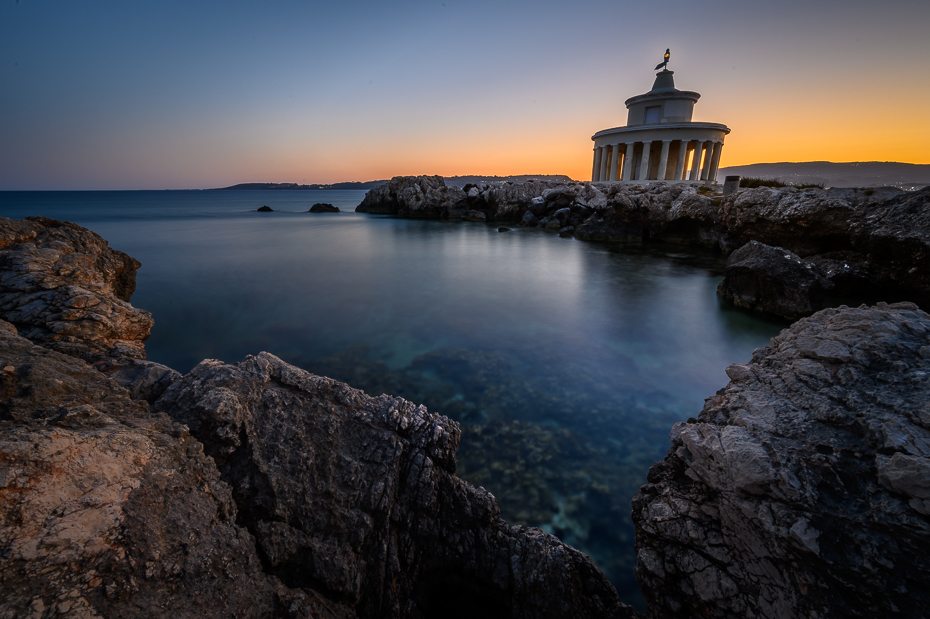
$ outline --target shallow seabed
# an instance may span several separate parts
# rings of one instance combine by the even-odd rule
[[[44,215],[85,225],[142,262],[132,303],[153,313],[156,325],[147,344],[149,358],[185,372],[205,357],[234,362],[264,349],[307,370],[342,380],[373,395],[384,392],[402,396],[459,421],[465,430],[458,453],[459,476],[494,493],[508,522],[541,527],[591,555],[626,602],[643,607],[633,576],[634,558],[630,503],[652,463],[664,457],[672,423],[699,414],[704,399],[726,384],[725,366],[746,360],[785,325],[750,317],[719,303],[714,289],[722,277],[723,259],[694,250],[663,245],[611,247],[568,239],[534,228],[498,234],[496,224],[408,220],[352,213],[306,214],[314,202],[329,202],[351,212],[365,193],[357,191],[166,191],[154,192],[0,192],[0,216]],[[266,203],[274,213],[253,212]]]

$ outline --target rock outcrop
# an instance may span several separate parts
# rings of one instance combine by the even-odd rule
[[[727,260],[724,280],[718,286],[717,293],[740,307],[792,319],[812,314],[821,308],[825,292],[833,287],[832,282],[826,278],[817,266],[800,258],[795,254],[786,250],[769,246],[755,241],[751,241],[730,255]]]
[[[129,391],[80,359],[35,345],[19,335],[11,324],[0,320],[0,592],[0,617],[229,617],[308,616],[350,617],[352,613],[327,610],[329,603],[284,586],[278,579],[263,572],[252,535],[236,524],[237,510],[230,490],[199,442],[182,426],[165,415],[152,414],[146,402],[133,399]]]
[[[672,447],[664,461],[652,466],[646,483],[632,503],[637,530],[638,580],[649,605],[649,617],[916,617],[925,616],[930,600],[930,414],[930,317],[911,303],[854,309],[828,309],[799,321],[773,339],[770,347],[755,352],[751,362],[729,366],[730,384],[708,400],[698,418],[674,425],[671,434]]]
[[[145,359],[143,341],[148,338],[153,322],[149,313],[127,303],[135,289],[135,273],[140,263],[124,253],[109,248],[107,242],[97,234],[73,224],[40,217],[31,217],[24,221],[0,218],[0,318],[13,324],[29,339],[65,353],[88,357],[121,356]]]
[[[457,423],[395,396],[370,397],[344,384],[304,372],[265,352],[235,365],[206,360],[170,387],[155,406],[191,428],[217,463],[223,479],[230,484],[243,522],[256,538],[269,571],[294,589],[312,588],[355,609],[360,617],[435,617],[484,615],[514,617],[632,617],[632,611],[619,603],[611,585],[586,556],[537,529],[511,527],[501,520],[496,499],[481,488],[473,488],[455,476],[455,451],[461,434]]]
[[[485,213],[488,222],[512,222],[524,227],[542,227],[586,241],[617,242],[661,241],[694,244],[728,254],[752,241],[782,248],[820,267],[834,286],[831,294],[842,297],[909,300],[930,308],[930,187],[912,193],[889,187],[860,189],[846,188],[823,189],[767,188],[746,189],[724,196],[707,187],[659,183],[640,185],[581,182],[548,182],[506,183],[500,186],[470,186],[463,196],[444,186],[442,178],[438,177],[399,177],[369,193],[357,210],[412,217],[461,218],[466,211]]]
[[[372,188],[355,211],[380,214],[391,214],[414,218],[455,219],[461,218],[465,211],[469,210],[465,190],[456,186],[447,186],[441,176],[421,176],[417,177],[395,177],[390,183]]]

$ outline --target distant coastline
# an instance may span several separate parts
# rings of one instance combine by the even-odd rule
[[[326,184],[270,183],[242,183],[227,187],[209,189],[213,190],[368,190],[388,183],[389,179],[362,182],[354,181]],[[470,175],[462,176],[444,177],[446,184],[461,187],[470,184],[484,184],[491,185],[509,182],[525,182],[534,180],[564,182],[573,182],[571,178],[565,175],[527,175],[493,176]]]
[[[748,177],[770,178],[793,184],[813,183],[831,187],[852,187],[891,186],[907,190],[913,190],[930,185],[930,164],[916,164],[897,162],[848,162],[838,163],[821,161],[798,162],[761,163],[723,167],[719,169],[718,182],[722,182],[726,175],[737,175]],[[212,190],[368,190],[388,183],[389,179],[366,181],[350,181],[326,184],[270,183],[242,183]],[[468,175],[444,177],[445,185],[463,187],[470,184],[479,185],[502,185],[506,183],[521,183],[532,181],[575,182],[566,175],[537,174],[500,176],[486,175]]]

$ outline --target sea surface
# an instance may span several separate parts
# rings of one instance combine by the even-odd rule
[[[233,362],[266,350],[299,367],[344,381],[370,394],[398,394],[459,421],[464,429],[458,457],[459,476],[494,493],[508,522],[541,527],[589,554],[614,583],[624,601],[643,608],[633,575],[634,560],[630,502],[652,463],[665,457],[671,425],[700,413],[704,399],[728,383],[724,370],[730,363],[746,361],[785,325],[749,316],[722,303],[714,292],[722,277],[723,259],[692,248],[664,245],[605,245],[560,238],[549,230],[518,228],[499,234],[496,224],[412,220],[353,213],[365,191],[190,191],[0,192],[0,217],[41,215],[85,225],[142,262],[132,303],[153,313],[155,326],[146,344],[149,358],[186,373],[204,357]],[[344,213],[307,214],[314,202],[333,203]],[[275,210],[271,213],[255,212],[263,204]]]

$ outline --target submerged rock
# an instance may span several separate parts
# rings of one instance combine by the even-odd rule
[[[336,213],[340,212],[340,209],[329,203],[316,203],[312,205],[308,212],[313,213]]]
[[[910,303],[854,309],[828,309],[801,320],[772,340],[771,347],[754,352],[752,362],[728,367],[729,385],[707,400],[699,418],[676,424],[670,435],[672,446],[664,461],[655,464],[632,506],[637,529],[638,577],[651,617],[690,616],[713,617],[923,617],[930,602],[930,491],[926,482],[930,473],[930,317]]]
[[[811,314],[821,308],[825,292],[833,287],[832,282],[825,277],[815,265],[800,258],[792,252],[755,241],[751,241],[730,255],[726,264],[725,277],[716,290],[719,294],[740,307],[757,311],[770,313],[787,318],[795,318]]]

